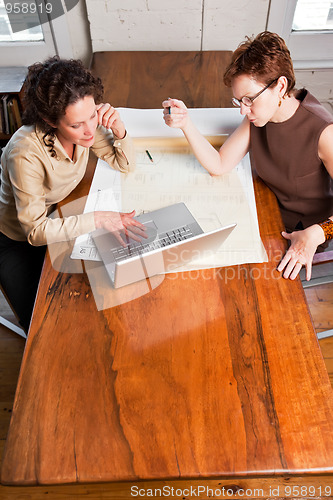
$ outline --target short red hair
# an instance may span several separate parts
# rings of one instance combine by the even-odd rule
[[[267,31],[260,33],[253,39],[247,37],[245,41],[239,45],[237,49],[233,53],[231,62],[225,71],[223,79],[226,86],[230,87],[234,79],[238,76],[243,75],[247,75],[266,85],[284,75],[288,81],[286,94],[290,94],[295,85],[295,76],[290,53],[283,39],[279,35]]]

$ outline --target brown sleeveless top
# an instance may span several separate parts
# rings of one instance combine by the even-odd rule
[[[300,105],[293,116],[289,120],[279,123],[268,122],[264,127],[256,127],[251,123],[250,128],[250,155],[252,167],[275,194],[279,203],[283,220],[287,229],[291,231],[301,223],[304,228],[327,218],[333,214],[333,200],[332,181],[324,165],[318,156],[318,143],[321,133],[329,124],[333,123],[333,116],[307,91],[303,89],[296,94],[296,98],[300,101]]]

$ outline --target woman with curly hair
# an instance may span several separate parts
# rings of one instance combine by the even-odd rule
[[[184,103],[173,98],[163,102],[165,122],[171,127],[180,128],[189,142],[200,163],[213,175],[220,175],[233,169],[241,160],[246,153],[250,152],[251,162],[257,173],[276,195],[287,232],[282,233],[291,245],[277,268],[285,278],[295,279],[304,264],[306,268],[306,278],[310,280],[313,255],[327,240],[333,238],[333,196],[331,188],[333,173],[333,117],[306,89],[294,90],[295,80],[293,66],[289,51],[283,39],[276,34],[265,31],[253,39],[248,39],[237,48],[224,75],[225,85],[231,86],[234,96],[232,101],[244,117],[241,124],[217,152],[194,126],[189,117]]]
[[[90,149],[113,168],[125,173],[134,169],[133,146],[117,110],[107,103],[102,103],[103,87],[100,79],[96,78],[78,60],[61,60],[56,56],[42,63],[36,63],[29,68],[24,87],[24,105],[23,126],[14,134],[4,149],[1,159],[0,226],[0,278],[1,284],[24,329],[28,331],[32,311],[47,243],[52,243],[72,239],[101,227],[110,230],[140,231],[142,226],[133,218],[134,212],[128,214],[112,212],[95,212],[61,218],[49,217],[56,203],[62,200],[78,185],[85,173]]]

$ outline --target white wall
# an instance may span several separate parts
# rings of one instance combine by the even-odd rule
[[[79,57],[88,62],[91,51],[153,50],[233,50],[248,35],[254,35],[266,29],[270,0],[80,0],[79,6],[73,9],[67,16],[73,15],[73,19],[70,23],[74,57]],[[296,71],[297,87],[305,86],[312,92],[332,111],[333,101],[333,70],[300,71]],[[88,29],[84,2],[85,2],[90,32],[90,37],[87,33]]]
[[[74,8],[67,13],[68,23],[70,27],[70,34],[72,43],[73,51],[73,57],[75,58],[86,59],[90,58],[92,52],[92,48],[90,32],[86,7],[86,4],[84,0],[80,0],[75,8]]]
[[[85,0],[79,0],[78,4],[68,12],[66,12],[66,20],[70,37],[72,57],[77,59],[81,59],[87,66],[89,64],[92,53],[92,47],[90,30]]]
[[[93,51],[114,50],[206,50],[212,49],[231,50],[247,35],[261,31],[265,29],[269,0],[86,0],[88,15],[90,26]]]
[[[203,50],[233,50],[248,36],[255,35],[262,31],[266,28],[267,15],[269,7],[269,0],[205,0],[204,4],[203,45]]]
[[[327,70],[299,70],[295,71],[296,78],[297,88],[305,87],[310,90],[321,103],[333,114],[333,70]]]

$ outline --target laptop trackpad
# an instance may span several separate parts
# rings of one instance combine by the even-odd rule
[[[142,222],[142,223],[145,227],[145,231],[144,236],[140,236],[140,233],[134,233],[138,239],[139,239],[141,244],[148,244],[152,242],[156,239],[157,235],[157,227],[154,222],[154,221],[150,220],[152,221]],[[132,238],[130,237],[125,239],[127,240],[128,238],[127,244],[138,244],[138,242]]]

